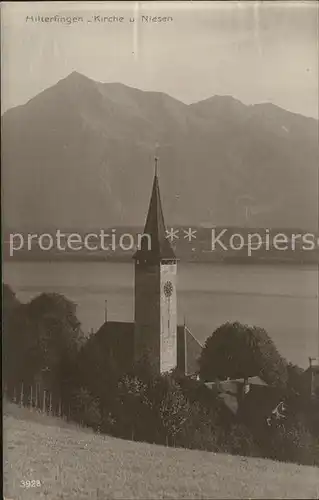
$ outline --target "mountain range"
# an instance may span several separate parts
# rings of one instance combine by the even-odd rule
[[[154,155],[159,156],[159,177],[164,213],[167,224],[269,227],[296,227],[313,230],[318,229],[318,121],[282,109],[272,104],[245,105],[231,96],[217,96],[192,104],[186,104],[160,92],[143,91],[118,83],[100,83],[74,72],[23,105],[7,110],[2,117],[2,150],[3,218],[5,227],[21,231],[48,230],[52,228],[79,228],[84,231],[99,227],[143,224],[148,206],[154,170]]]

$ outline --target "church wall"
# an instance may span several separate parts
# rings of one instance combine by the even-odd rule
[[[315,396],[315,395],[319,394],[319,367],[315,366],[317,367],[311,367],[311,396]]]
[[[192,335],[188,329],[186,329],[186,337],[185,335],[186,345],[185,347],[186,351],[186,367],[185,374],[190,375],[195,373],[199,371],[199,358],[201,354],[202,348],[201,344]]]
[[[180,374],[186,374],[186,357],[185,355],[186,353],[185,348],[186,350],[185,333],[185,326],[183,325],[178,325],[177,328],[177,367]]]
[[[135,268],[135,313],[134,346],[134,357],[135,361],[141,360],[145,355],[156,371],[160,372],[160,268],[158,264],[153,265],[136,263]]]
[[[176,292],[177,264],[161,264],[160,279],[160,291],[161,313],[161,346],[160,372],[166,372],[176,367],[177,363],[177,296]],[[170,282],[172,291],[170,295],[165,294],[165,284],[169,284]]]

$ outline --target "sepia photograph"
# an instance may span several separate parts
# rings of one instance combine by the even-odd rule
[[[1,2],[1,123],[3,492],[5,500],[286,499],[319,499],[319,36],[319,4],[315,1],[198,1],[77,1]]]

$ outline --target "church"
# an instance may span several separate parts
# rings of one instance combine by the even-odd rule
[[[95,334],[101,348],[106,349],[113,360],[124,372],[129,370],[133,365],[146,359],[151,365],[155,373],[161,374],[176,368],[180,373],[187,375],[194,375],[198,370],[198,360],[202,347],[185,324],[177,325],[177,259],[174,251],[167,237],[161,201],[156,158],[155,163],[155,171],[150,201],[144,231],[148,238],[141,238],[141,244],[133,256],[135,271],[134,300],[134,322],[107,321],[107,316],[105,322]]]

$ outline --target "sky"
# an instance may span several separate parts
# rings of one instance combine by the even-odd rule
[[[120,82],[140,89],[164,92],[186,103],[195,102],[216,95],[231,95],[247,104],[271,102],[290,111],[318,118],[318,3],[314,1],[304,2],[242,2],[109,2],[13,2],[1,4],[2,72],[1,93],[2,111],[14,106],[23,104],[73,71],[77,71],[95,80],[105,82]],[[33,22],[30,16],[81,16],[84,21],[68,24],[57,22]],[[141,15],[170,16],[174,19],[166,23],[146,23],[141,21]],[[93,21],[99,15],[124,17],[124,22],[116,23]],[[132,24],[128,18],[135,16],[136,21]]]

